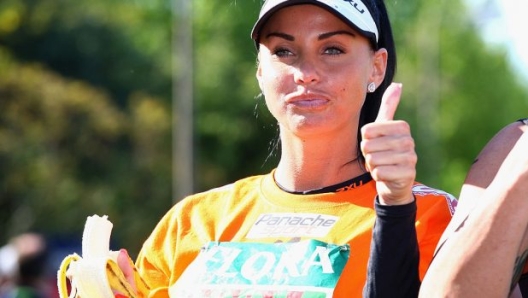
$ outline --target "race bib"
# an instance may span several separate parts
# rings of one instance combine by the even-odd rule
[[[331,297],[338,280],[349,257],[350,249],[348,245],[334,245],[315,240],[308,240],[294,243],[252,243],[230,242],[212,242],[205,246],[195,260],[185,271],[169,292],[171,297],[203,298],[208,297],[303,297]]]

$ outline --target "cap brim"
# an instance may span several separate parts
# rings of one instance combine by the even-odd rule
[[[282,0],[266,10],[266,7],[262,7],[264,11],[261,11],[259,18],[253,27],[251,31],[251,38],[258,44],[260,37],[260,33],[262,28],[265,24],[275,12],[285,7],[296,5],[305,4],[311,4],[316,5],[327,10],[357,31],[361,34],[366,37],[370,40],[375,44],[377,44],[377,33],[367,30],[363,29],[355,23],[359,21],[359,20],[355,22],[349,18],[345,17],[342,12],[337,9],[336,7],[332,6],[326,2],[323,2],[319,0]]]

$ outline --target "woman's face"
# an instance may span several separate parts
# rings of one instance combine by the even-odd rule
[[[279,123],[283,134],[286,130],[302,138],[324,134],[338,133],[344,130],[348,133],[356,134],[360,111],[365,99],[368,84],[373,81],[378,87],[384,77],[387,55],[386,50],[373,51],[367,38],[362,36],[331,13],[317,6],[311,5],[294,5],[280,10],[273,15],[262,29],[260,37],[259,63],[257,73],[257,78],[269,109]]]

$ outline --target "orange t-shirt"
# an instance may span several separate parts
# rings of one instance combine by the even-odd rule
[[[152,290],[150,297],[183,297],[181,287],[187,287],[187,293],[195,291],[195,296],[188,294],[184,297],[205,297],[204,287],[200,290],[197,285],[178,281],[184,273],[193,278],[202,278],[201,282],[213,284],[216,288],[224,286],[232,291],[234,297],[251,287],[262,294],[270,289],[279,289],[274,293],[299,293],[310,291],[328,290],[329,296],[316,297],[360,297],[365,283],[373,225],[375,220],[374,201],[376,194],[375,182],[371,180],[362,185],[353,185],[340,192],[308,195],[289,194],[278,187],[271,173],[266,175],[250,177],[226,186],[190,196],[175,205],[162,219],[144,244],[136,263],[137,268]],[[423,279],[439,239],[450,220],[456,204],[455,198],[447,193],[417,183],[413,189],[417,204],[416,226],[420,255],[420,275]],[[277,244],[304,243],[310,244],[294,250],[289,246],[281,253],[276,253]],[[223,251],[212,253],[210,247],[216,247],[215,242]],[[346,253],[333,254],[331,247]]]

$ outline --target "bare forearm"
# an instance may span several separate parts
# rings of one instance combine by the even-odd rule
[[[461,228],[450,235],[433,262],[422,284],[419,297],[506,297],[510,291],[513,273],[527,226],[528,205],[521,189],[506,191],[500,184],[489,188],[485,193],[487,202],[474,209]]]
[[[505,161],[490,186],[483,192],[478,205],[471,212],[469,216],[458,229],[450,234],[434,260],[422,284],[420,297],[506,297],[511,290],[512,279],[514,272],[514,268],[519,268],[521,255],[526,249],[525,237],[528,225],[528,199],[526,195],[528,191],[528,159],[526,155],[528,151],[528,135],[525,135]]]

